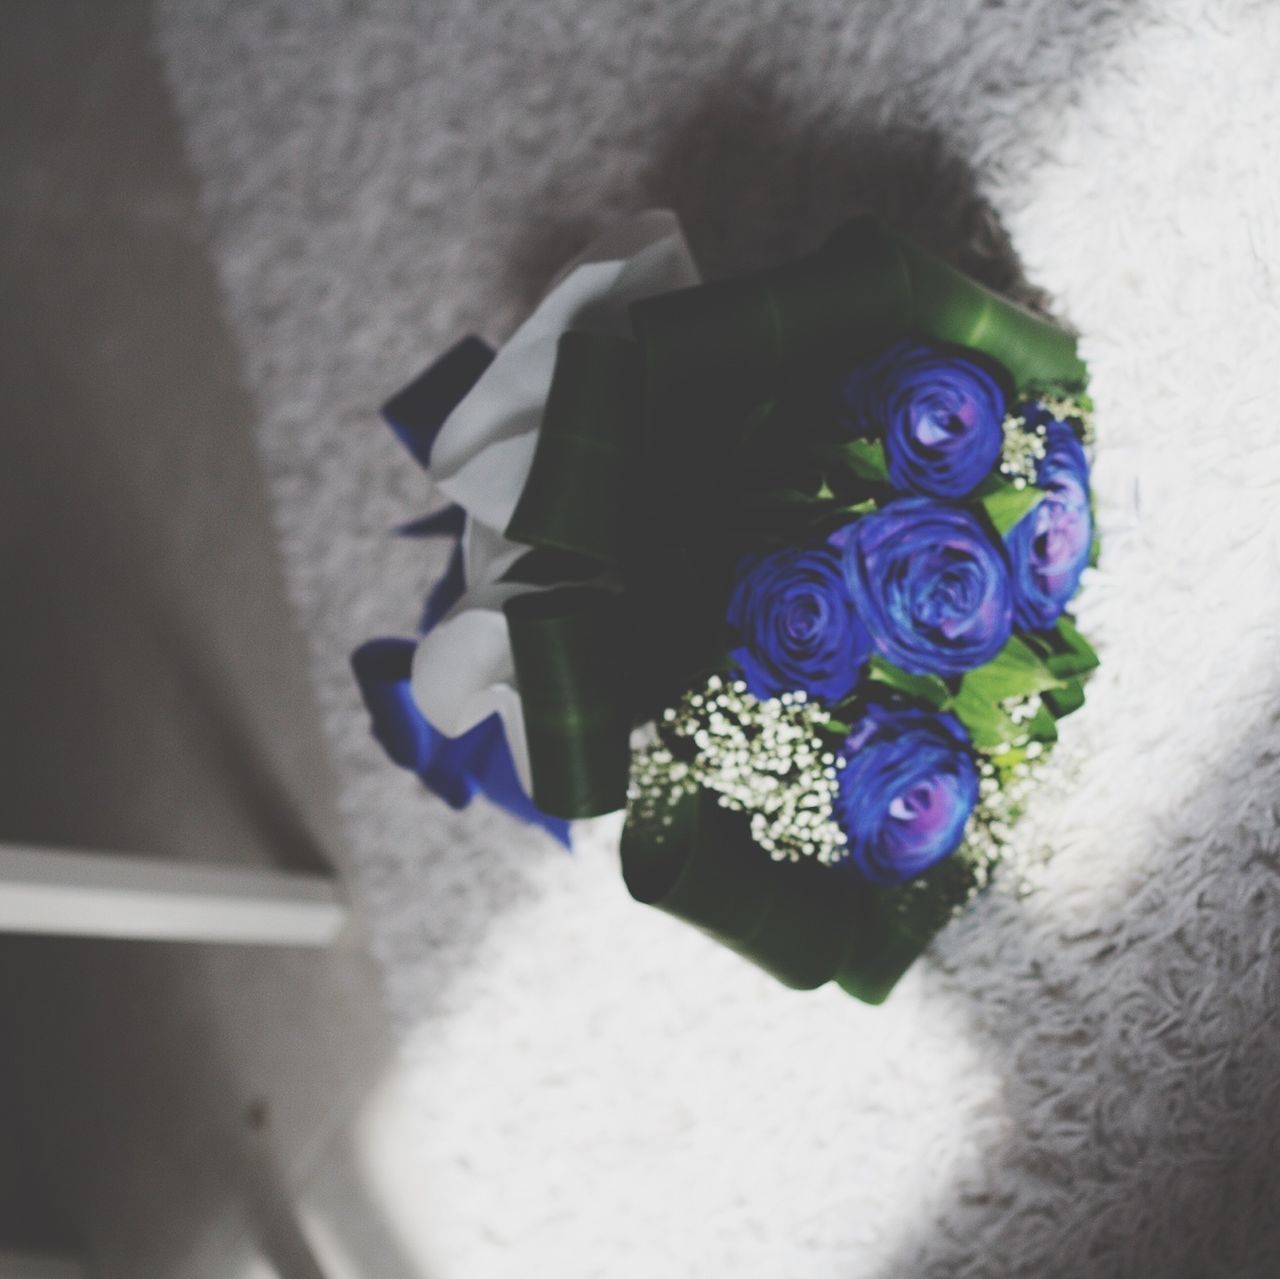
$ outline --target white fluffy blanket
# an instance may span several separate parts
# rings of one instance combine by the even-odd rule
[[[1280,5],[1229,0],[718,0],[439,0],[435,3],[160,0],[157,34],[203,188],[215,256],[252,389],[293,598],[310,636],[315,678],[336,758],[358,883],[404,1043],[439,1275],[887,1279],[891,1276],[1272,1276],[1280,1272],[1280,664],[1280,397]],[[1099,408],[1104,558],[1083,610],[1105,659],[1026,834],[1056,853],[1030,898],[995,890],[943,935],[882,1009],[863,1008],[834,989],[795,995],[669,918],[630,903],[616,871],[616,823],[598,822],[571,857],[492,810],[453,814],[380,757],[345,662],[362,638],[410,631],[440,555],[387,533],[437,500],[376,418],[377,404],[461,333],[505,337],[564,258],[620,214],[653,204],[675,207],[712,276],[809,247],[855,206],[874,209],[996,285],[1034,296],[1082,332]]]

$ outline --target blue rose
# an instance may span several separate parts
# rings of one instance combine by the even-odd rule
[[[1051,420],[1047,422],[1045,456],[1038,462],[1036,483],[1047,495],[1040,504],[1008,532],[1005,540],[1013,570],[1015,619],[1019,626],[1033,631],[1053,626],[1077,590],[1082,573],[1089,561],[1093,537],[1088,460],[1072,428],[1066,422]]]
[[[832,704],[851,693],[870,653],[869,638],[855,611],[837,553],[826,547],[805,550],[792,548],[747,557],[739,564],[726,618],[738,642],[731,655],[752,694],[763,699],[798,689]]]
[[[876,884],[889,885],[909,881],[957,850],[978,797],[978,776],[968,736],[954,717],[903,705],[868,703],[841,749],[834,817],[847,838],[848,855],[839,862]]]
[[[857,613],[871,634],[873,647],[887,660],[914,674],[959,675],[994,658],[1010,637],[1012,626],[1012,588],[1006,556],[969,511],[925,498],[902,498],[834,533],[829,542],[842,551],[844,572]]]
[[[965,498],[993,469],[1002,449],[1005,397],[996,379],[981,366],[964,357],[930,345],[899,343],[870,363],[854,370],[844,382],[841,396],[845,424],[852,434],[870,435],[883,441],[890,480],[898,490],[947,498]]]

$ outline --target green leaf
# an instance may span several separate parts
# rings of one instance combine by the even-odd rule
[[[1058,733],[1055,716],[1045,703],[1041,705],[1034,717],[1024,726],[1030,739],[1045,744],[1052,744],[1058,740]],[[1045,694],[1046,701],[1053,694]]]
[[[744,449],[749,448],[768,435],[776,409],[776,402],[771,398],[752,408],[743,423],[739,439],[741,445]]]
[[[961,721],[969,732],[975,747],[981,751],[990,751],[1010,745],[1025,736],[1025,732],[995,702],[972,688],[966,688],[967,678],[948,709]]]
[[[617,594],[583,587],[562,587],[515,596],[504,604],[527,735],[535,804],[549,815],[575,819],[611,812],[625,806],[630,762],[631,701],[635,694],[635,679],[627,659],[628,639],[635,629]]]
[[[1009,482],[988,483],[979,488],[975,494],[997,532],[1003,538],[1024,518],[1042,502],[1047,494],[1042,490],[1030,485],[1020,488]]]
[[[574,553],[552,549],[533,549],[520,556],[501,577],[500,581],[545,586],[600,580],[602,568],[600,562]]]
[[[860,878],[809,859],[775,861],[754,841],[746,815],[722,808],[718,796],[704,790],[696,794],[660,793],[633,801],[621,838],[623,880],[633,898],[689,923],[792,988],[809,989],[833,980],[846,992],[869,1003],[882,1003],[903,973],[969,894],[968,869],[958,857],[949,859],[907,887],[876,888]]]
[[[823,478],[813,493],[795,488],[779,488],[764,493],[748,494],[741,499],[742,506],[751,509],[764,510],[811,507],[817,505],[828,506],[833,496]]]
[[[643,425],[647,456],[659,461],[648,481],[658,493],[696,498],[726,451],[737,448],[742,425],[757,405],[769,400],[819,357],[837,354],[850,365],[911,329],[910,284],[897,242],[870,217],[856,219],[816,253],[752,275],[666,292],[639,300],[630,306],[631,324],[644,356]],[[783,434],[783,421],[766,433],[775,440]]]
[[[1014,747],[1007,751],[991,757],[991,763],[1003,774],[1012,774],[1014,769],[1027,759],[1027,746]]]
[[[872,681],[886,686],[927,704],[936,709],[942,709],[950,699],[950,691],[944,681],[936,675],[915,675],[907,672],[878,656],[872,656],[868,666],[868,676]]]
[[[632,326],[643,355],[643,427],[649,456],[663,461],[649,479],[662,494],[696,495],[726,447],[733,447],[751,413],[817,355],[838,354],[850,364],[910,332],[928,333],[934,340],[977,349],[1006,369],[1015,387],[1044,382],[1079,388],[1088,378],[1073,337],[1046,320],[994,294],[932,254],[862,215],[846,223],[816,253],[750,276],[655,295],[631,304]]]
[[[639,349],[633,342],[604,334],[572,331],[561,334],[551,383],[529,475],[505,532],[508,538],[540,549],[560,551],[588,558],[615,569],[623,559],[622,545],[626,534],[621,497],[628,481],[627,441],[632,436],[641,372]]]
[[[633,898],[690,922],[790,986],[808,990],[837,976],[872,906],[870,888],[855,876],[839,873],[813,859],[775,861],[754,841],[747,816],[724,809],[717,795],[704,790],[694,795],[656,796],[631,806],[620,845],[624,881]]]
[[[1074,389],[1084,387],[1088,372],[1078,353],[1075,339],[1049,321],[1004,298],[990,292],[923,248],[901,237],[893,236],[902,256],[909,282],[913,325],[936,340],[978,349],[1007,369],[1015,385],[1052,384]]]
[[[1047,637],[1054,651],[1047,659],[1046,664],[1055,675],[1063,679],[1085,674],[1097,668],[1101,662],[1098,655],[1077,629],[1072,621],[1064,614]]]
[[[1044,705],[1055,719],[1060,719],[1069,715],[1084,705],[1085,697],[1082,682],[1078,679],[1072,679],[1064,682],[1061,688],[1045,693],[1043,697]]]
[[[901,975],[928,941],[953,918],[960,907],[971,899],[978,886],[972,861],[960,851],[939,861],[907,885],[877,888],[873,894],[873,908],[860,920],[848,958],[835,979],[845,991],[869,1003],[881,1003]]]
[[[1026,638],[1014,635],[993,661],[966,674],[950,708],[969,730],[977,747],[986,750],[1031,739],[1047,744],[1057,741],[1056,719],[1060,716],[1055,707],[1064,706],[1063,715],[1084,700],[1078,682],[1053,671],[1053,658],[1043,659],[1036,650],[1047,650],[1049,636],[1042,634]],[[1001,703],[1028,698],[1039,694],[1044,704],[1030,721],[1019,725],[1002,709]]]
[[[993,660],[965,675],[960,689],[973,697],[996,703],[1011,699],[1028,697],[1059,686],[1062,681],[1025,641],[1015,634]]]
[[[853,517],[858,517],[875,512],[878,508],[878,504],[875,499],[868,498],[860,502],[845,506],[833,508],[829,514]]]
[[[887,484],[889,480],[886,460],[882,444],[875,440],[853,440],[837,445],[825,445],[812,450],[813,456],[825,463],[844,468],[861,479],[878,484]]]

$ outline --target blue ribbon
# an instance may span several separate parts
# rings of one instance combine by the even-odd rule
[[[569,822],[541,814],[521,786],[500,717],[495,713],[459,737],[451,738],[437,730],[418,709],[411,692],[410,671],[416,644],[414,640],[391,638],[368,641],[354,652],[351,663],[372,722],[372,733],[394,763],[416,774],[429,789],[456,810],[467,806],[478,792],[519,820],[541,827],[568,848]]]
[[[521,786],[500,717],[495,713],[458,737],[450,738],[430,723],[412,698],[411,669],[417,641],[401,638],[381,638],[362,644],[351,657],[353,671],[371,720],[372,733],[394,763],[414,773],[434,793],[455,809],[463,808],[479,793],[521,821],[540,827],[569,848],[569,822],[542,814]],[[476,383],[493,358],[493,350],[476,337],[465,338],[384,406],[383,416],[410,453],[424,468],[428,466],[434,441],[445,420]],[[427,597],[418,631],[425,636],[448,612],[464,592],[461,540],[466,515],[459,506],[451,506],[397,530],[404,537],[446,536],[454,540],[448,566]]]
[[[409,452],[424,469],[429,469],[431,452],[438,433],[452,412],[485,372],[495,355],[494,349],[473,334],[460,340],[412,382],[386,402],[382,409],[383,417]]]

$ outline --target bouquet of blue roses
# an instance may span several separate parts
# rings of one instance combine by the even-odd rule
[[[1097,550],[1089,480],[1093,413],[1074,339],[1048,322],[1000,298],[869,218],[854,219],[809,257],[749,277],[703,284],[674,217],[654,212],[616,229],[574,262],[500,353],[468,338],[387,405],[387,418],[453,504],[412,531],[456,538],[450,569],[431,594],[418,640],[376,640],[356,652],[355,669],[384,747],[457,806],[478,792],[567,841],[569,821],[625,808],[622,875],[633,897],[687,920],[796,988],[834,981],[854,996],[878,1003],[938,929],[992,879],[1063,718],[1078,708],[1096,657],[1067,611]]]

